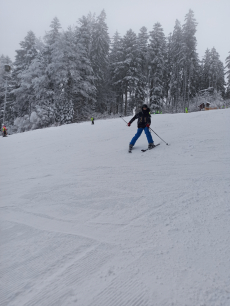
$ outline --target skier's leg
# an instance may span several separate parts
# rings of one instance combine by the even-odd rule
[[[149,128],[145,127],[145,130],[144,128],[146,136],[149,144],[155,145],[154,144],[154,140],[153,142],[152,136],[149,130]]]
[[[134,145],[139,137],[140,137],[143,131],[143,128],[138,128],[137,132],[133,138],[132,139],[130,143],[133,147]]]

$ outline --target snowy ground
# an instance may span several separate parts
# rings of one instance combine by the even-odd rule
[[[0,167],[1,171],[0,192],[1,234],[0,305],[21,306],[45,305],[116,306],[230,306],[230,114],[230,109],[187,114],[153,115],[152,128],[171,145],[167,146],[153,134],[155,143],[161,142],[160,146],[143,154],[140,150],[148,146],[144,133],[139,140],[132,154],[127,153],[128,144],[136,130],[136,121],[129,129],[121,119],[96,121],[93,127],[89,122],[16,134],[0,140]]]

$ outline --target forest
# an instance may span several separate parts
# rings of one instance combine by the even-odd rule
[[[144,25],[137,34],[130,28],[123,37],[117,32],[110,39],[106,22],[106,14],[104,10],[97,16],[91,13],[79,19],[76,27],[69,27],[66,31],[62,30],[61,25],[57,17],[52,20],[50,27],[43,39],[37,38],[33,32],[29,31],[20,45],[20,49],[17,50],[14,62],[7,56],[1,55],[0,60],[0,99],[1,119],[10,129],[12,133],[51,126],[65,124],[87,120],[92,116],[96,118],[120,115],[128,116],[140,107],[144,102],[148,104],[152,112],[174,112],[197,111],[200,101],[213,101],[222,105],[230,105],[230,52],[226,51],[226,63],[222,62],[215,47],[206,50],[203,58],[199,59],[196,40],[197,22],[192,9],[187,13],[183,25],[176,19],[174,28],[170,34],[166,37],[160,22],[155,23],[150,33]],[[10,66],[10,70],[5,68]]]

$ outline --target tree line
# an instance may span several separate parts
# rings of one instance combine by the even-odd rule
[[[221,61],[218,53],[215,48],[207,49],[202,59],[198,58],[196,34],[197,23],[192,10],[186,14],[183,26],[177,19],[172,33],[167,38],[159,21],[154,24],[152,31],[148,32],[147,27],[142,27],[137,35],[131,28],[122,38],[117,31],[110,40],[106,20],[106,14],[104,10],[98,15],[90,14],[79,19],[76,27],[69,27],[66,31],[62,30],[59,20],[55,17],[51,23],[50,28],[43,39],[38,39],[33,32],[29,31],[17,52],[14,63],[6,56],[0,56],[0,106],[3,111],[7,78],[7,98],[5,119],[8,125],[19,125],[21,130],[48,126],[54,124],[63,124],[82,121],[96,114],[118,114],[129,115],[134,108],[138,109],[143,102],[147,102],[151,109],[157,111],[167,108],[174,112],[183,112],[186,108],[190,109],[195,97],[204,91],[217,93],[224,99],[230,98],[230,54],[226,60],[226,67]],[[6,72],[4,68],[6,64],[11,66],[11,72]],[[224,78],[227,73],[227,84]]]

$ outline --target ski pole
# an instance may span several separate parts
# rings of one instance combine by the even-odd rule
[[[166,143],[166,145],[170,145],[167,143],[156,133],[149,127],[151,131],[153,131],[162,141]]]
[[[123,118],[121,115],[120,118],[128,124]]]

